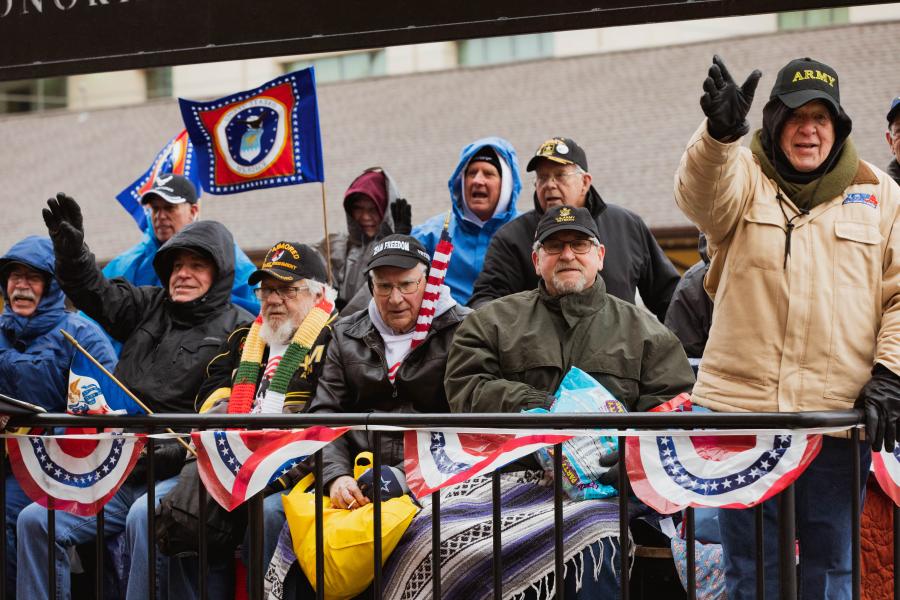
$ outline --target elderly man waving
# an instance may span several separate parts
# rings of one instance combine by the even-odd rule
[[[738,87],[717,55],[704,83],[701,106],[707,117],[688,144],[675,178],[676,203],[707,236],[711,263],[704,285],[715,303],[714,317],[693,397],[697,404],[722,412],[847,409],[856,405],[866,410],[866,434],[875,450],[893,449],[900,412],[900,234],[895,225],[900,209],[900,190],[887,174],[859,158],[850,135],[852,122],[841,105],[838,73],[828,65],[808,58],[792,60],[780,70],[763,113],[762,128],[753,134],[749,150],[738,142],[750,130],[746,117],[761,73],[755,71]],[[860,448],[862,481],[851,481],[850,441],[826,436],[820,453],[796,482],[796,514],[800,548],[800,587],[803,598],[851,598],[851,503],[853,495],[861,494],[870,459],[868,448]],[[722,510],[719,518],[725,558],[727,596],[732,599],[755,598],[755,550],[745,537],[753,528],[754,515],[748,511]],[[765,504],[766,598],[779,596],[774,499]]]

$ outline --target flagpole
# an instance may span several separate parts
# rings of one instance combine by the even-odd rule
[[[327,221],[326,194],[324,181],[320,181],[321,188],[324,234],[325,240],[326,262],[328,281],[330,286],[334,285],[331,262],[331,258],[330,239]]]
[[[148,414],[155,414],[111,373],[85,349],[80,344],[73,336],[63,329],[60,329],[60,331],[67,341],[68,341],[79,351],[85,356],[128,395],[131,399],[143,409]],[[196,452],[185,442],[179,436],[175,439],[196,458]],[[167,432],[176,434],[171,428],[166,428]]]

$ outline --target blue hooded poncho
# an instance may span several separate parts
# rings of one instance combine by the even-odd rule
[[[0,260],[0,279],[5,306],[0,318],[0,392],[15,398],[39,405],[51,412],[65,412],[70,363],[76,350],[58,331],[64,328],[93,356],[112,372],[116,364],[116,358],[111,344],[98,325],[84,317],[65,310],[65,297],[55,278],[53,246],[47,237],[30,236],[15,244]],[[28,318],[15,314],[10,307],[7,289],[7,273],[10,263],[22,263],[45,274],[45,288],[35,312]]]
[[[454,249],[444,282],[451,289],[451,294],[459,304],[466,305],[473,291],[474,283],[482,269],[484,257],[492,237],[499,228],[517,216],[516,204],[522,187],[516,152],[508,141],[498,137],[486,137],[471,143],[462,150],[459,161],[448,182],[452,206],[452,212],[449,227]],[[496,151],[501,163],[502,178],[500,200],[493,216],[482,224],[476,223],[474,215],[465,207],[463,189],[465,169],[476,151],[485,146],[490,146]],[[419,240],[432,256],[440,237],[447,214],[442,213],[413,228],[411,235]]]

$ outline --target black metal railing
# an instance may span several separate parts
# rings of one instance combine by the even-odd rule
[[[543,430],[574,429],[658,430],[663,429],[731,429],[764,431],[824,428],[848,428],[853,442],[859,442],[859,410],[795,413],[653,413],[559,414],[397,414],[393,413],[240,415],[210,414],[163,414],[121,417],[85,416],[46,414],[12,418],[9,427],[56,427],[123,428],[152,434],[167,429],[287,429],[314,426],[393,426],[428,429],[446,428],[539,429]],[[789,600],[797,598],[795,555],[794,491],[791,485],[779,495],[779,525],[780,598]],[[263,516],[262,493],[249,501],[249,563],[247,567],[250,599],[263,598]],[[564,600],[564,560],[561,464],[561,444],[554,445],[554,552],[556,599]],[[628,600],[630,551],[628,497],[619,495],[620,599]],[[315,454],[316,582],[324,582],[322,451]],[[499,502],[499,474],[493,473],[493,586],[495,598],[503,597],[500,520],[503,512]],[[382,598],[381,498],[380,486],[374,485],[374,561],[373,598]],[[441,524],[439,491],[432,496],[432,543],[433,597],[441,598],[440,537]],[[148,554],[149,582],[155,581],[156,566],[154,537],[155,483],[152,461],[148,461],[147,503],[150,547]],[[696,599],[694,509],[686,509],[687,598]],[[860,598],[859,495],[854,495],[852,515],[853,600]],[[755,507],[756,581],[757,598],[763,598],[764,583],[763,518],[762,506]],[[198,583],[200,598],[208,598],[208,556],[205,527],[200,526]],[[56,594],[54,510],[48,508],[48,572],[50,597]],[[97,543],[95,597],[103,598],[103,543]],[[373,430],[373,468],[380,473],[381,431]],[[900,552],[900,521],[896,507],[894,513],[894,572]],[[860,482],[859,443],[852,443],[853,482]],[[200,524],[206,524],[205,489],[200,485]],[[5,544],[0,544],[0,582],[5,580]],[[102,510],[97,518],[97,540],[105,539]],[[618,436],[620,460],[624,465],[626,451],[625,436]],[[619,489],[626,489],[626,469],[619,469]],[[900,587],[895,576],[894,597],[900,600]],[[5,522],[5,496],[2,500],[0,522]],[[0,460],[0,476],[5,479],[5,460]],[[324,598],[324,587],[318,584],[317,597]],[[148,439],[148,452],[152,452],[154,439]],[[4,599],[4,588],[0,585],[0,600]]]

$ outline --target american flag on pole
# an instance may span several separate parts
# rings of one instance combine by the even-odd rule
[[[131,472],[145,443],[143,436],[123,435],[118,431],[109,431],[105,436],[87,435],[79,437],[85,430],[69,429],[66,433],[71,437],[37,436],[19,436],[9,439],[7,446],[14,475],[30,499],[45,507],[49,506],[51,499],[53,508],[83,516],[93,516],[111,499]],[[75,352],[70,370],[67,403],[67,412],[71,414],[142,414],[143,410],[128,397],[122,389],[80,352]]]
[[[433,255],[424,293],[410,345],[410,351],[422,344],[427,336],[436,313],[436,306],[440,297],[440,289],[444,281],[453,250],[452,240],[449,231],[449,225],[450,213],[447,214],[440,238]],[[389,367],[388,374],[389,380],[393,383],[402,360]]]
[[[523,431],[515,435],[505,434],[460,433],[437,431],[409,430],[404,433],[404,468],[409,488],[418,499],[442,488],[460,483],[476,476],[491,472],[518,459],[533,453],[541,448],[569,440],[572,436]]]
[[[749,508],[763,502],[783,490],[797,479],[821,450],[821,434],[775,435],[699,435],[688,436],[663,435],[655,437],[628,436],[626,458],[627,471],[633,491],[643,502],[658,512],[668,514],[689,507]],[[686,395],[680,395],[681,402],[670,402],[660,408],[679,410],[689,402]]]
[[[896,505],[900,506],[900,445],[896,445],[891,453],[885,450],[876,453],[872,452],[872,467],[878,482],[882,490],[893,500]]]
[[[231,431],[205,431],[192,433],[192,439],[198,451],[198,470],[205,487],[216,501],[227,510],[232,510],[263,489],[271,482],[284,475],[307,458],[350,429],[315,426],[303,430]]]
[[[196,189],[199,199],[202,189],[199,173],[199,167],[196,160],[194,149],[186,130],[182,130],[179,134],[170,140],[162,150],[158,152],[150,167],[135,181],[119,193],[116,197],[121,206],[128,212],[135,221],[140,229],[145,231],[148,226],[148,221],[145,207],[141,205],[140,200],[141,195],[150,189],[158,176],[167,173],[182,175],[190,180]]]

